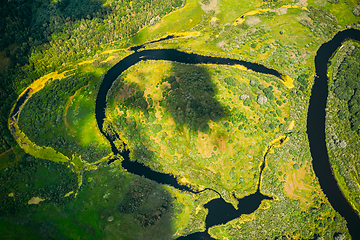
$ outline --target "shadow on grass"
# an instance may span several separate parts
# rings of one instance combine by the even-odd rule
[[[164,88],[163,94],[164,98],[162,102],[162,106],[167,108],[173,117],[178,127],[185,125],[193,131],[199,131],[206,133],[210,131],[208,123],[211,120],[218,123],[226,114],[224,107],[214,98],[217,90],[215,84],[211,81],[211,77],[205,68],[200,66],[179,64],[174,63],[172,69],[172,75],[162,80]]]

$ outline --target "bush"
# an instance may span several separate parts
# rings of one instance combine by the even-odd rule
[[[359,17],[360,15],[360,5],[355,6],[352,10],[352,12],[354,15]]]
[[[348,118],[349,116],[349,112],[344,110],[339,110],[337,113],[339,119],[343,120]]]

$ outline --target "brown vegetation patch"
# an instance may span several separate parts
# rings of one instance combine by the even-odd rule
[[[311,185],[306,184],[304,180],[306,175],[308,175],[308,172],[307,172],[305,167],[302,167],[296,170],[293,169],[292,165],[297,162],[294,162],[286,164],[288,169],[291,168],[291,170],[285,171],[283,172],[287,172],[287,177],[285,181],[284,188],[284,190],[287,195],[290,199],[300,200],[300,205],[305,208],[311,204],[311,200],[307,197],[312,194],[310,193],[315,190],[314,187],[310,186]]]
[[[225,137],[222,135],[221,137],[217,138],[216,139],[217,144],[221,151],[226,151],[226,146]]]
[[[131,94],[135,92],[135,89],[131,87],[128,83],[125,83],[123,87],[120,89],[119,89],[116,99],[121,102],[125,99],[127,99]]]
[[[11,148],[0,154],[0,157],[13,150],[12,146]]]
[[[5,52],[3,51],[1,52],[0,53],[0,71],[7,68],[9,66],[10,62],[10,58],[6,58],[5,56]]]

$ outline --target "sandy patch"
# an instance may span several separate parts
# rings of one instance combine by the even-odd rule
[[[221,47],[225,45],[227,43],[224,41],[219,42],[217,45],[219,46],[217,47]]]
[[[301,7],[306,7],[307,5],[307,0],[299,0],[299,2],[295,4]]]
[[[283,15],[287,13],[287,8],[286,7],[282,7],[275,10],[275,11],[277,15]]]
[[[200,2],[199,2],[201,6],[202,10],[208,13],[210,11],[215,11],[215,14],[218,14],[219,12],[218,4],[218,0],[210,0],[210,3],[208,4],[204,4]]]
[[[245,20],[247,21],[245,21],[248,26],[253,26],[261,22],[260,18],[254,16],[250,16],[250,17]]]

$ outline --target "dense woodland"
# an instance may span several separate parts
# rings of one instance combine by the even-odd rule
[[[76,191],[77,187],[77,178],[76,174],[68,169],[65,165],[42,159],[37,159],[25,153],[20,160],[15,165],[0,172],[0,211],[2,216],[6,215],[10,216],[17,213],[26,212],[34,206],[28,205],[27,202],[33,197],[39,197],[55,204],[61,204],[70,199],[63,196],[71,191]],[[8,196],[13,192],[13,197]]]
[[[111,0],[107,1],[87,0],[77,0],[73,1],[65,0],[54,1],[48,0],[35,0],[13,1],[1,0],[0,9],[0,51],[5,51],[6,57],[10,59],[10,65],[0,73],[0,130],[1,134],[0,141],[0,152],[7,150],[15,143],[7,127],[7,120],[11,109],[19,93],[36,79],[49,72],[56,70],[73,61],[92,56],[105,45],[121,40],[126,47],[129,42],[129,37],[148,24],[157,16],[163,16],[182,4],[182,0],[157,0],[153,1],[145,0],[132,1],[128,0]]]
[[[64,123],[64,114],[66,104],[71,96],[79,89],[86,85],[89,81],[93,81],[99,84],[99,81],[94,81],[95,77],[94,75],[87,73],[78,73],[75,77],[71,75],[60,81],[61,80],[56,79],[50,82],[40,91],[35,93],[24,106],[21,112],[18,123],[20,128],[28,137],[32,141],[41,146],[49,146],[70,157],[75,152],[79,153],[82,157],[84,159],[90,162],[96,161],[110,153],[108,149],[99,149],[96,147],[96,143],[91,144],[86,147],[82,147],[78,140],[73,136],[67,133],[66,127]],[[96,88],[98,86],[92,84],[92,88]]]
[[[338,117],[341,119],[349,119],[351,124],[351,129],[359,134],[360,134],[359,125],[360,127],[360,61],[359,63],[360,55],[360,48],[356,47],[351,53],[350,55],[346,56],[340,66],[336,76],[332,85],[332,90],[338,99],[346,101],[348,104],[348,110],[340,110],[338,113]]]

